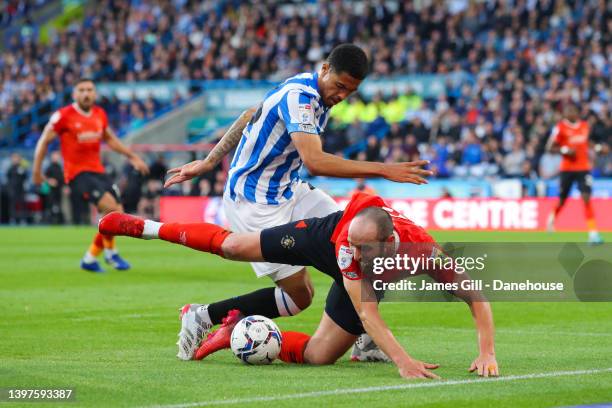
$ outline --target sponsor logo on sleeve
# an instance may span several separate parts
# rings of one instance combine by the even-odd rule
[[[304,124],[308,124],[312,125],[314,122],[314,113],[312,107],[312,105],[308,104],[299,104],[298,109],[299,115],[299,119],[300,123]]]

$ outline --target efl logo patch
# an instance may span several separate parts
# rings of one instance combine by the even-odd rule
[[[311,124],[311,126],[314,122],[314,113],[311,105],[309,104],[299,104],[298,109],[299,115],[299,119],[300,123],[305,124]]]
[[[348,247],[344,246],[340,246],[338,253],[337,261],[339,266],[341,270],[348,268],[351,264],[353,260],[353,254],[352,250]]]

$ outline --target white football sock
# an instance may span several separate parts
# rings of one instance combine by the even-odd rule
[[[157,239],[159,235],[159,230],[163,224],[163,223],[158,222],[150,220],[145,220],[144,222],[144,226],[142,236],[143,239]]]
[[[83,257],[83,261],[86,263],[91,263],[95,261],[96,261],[96,257],[93,254],[92,255],[88,249]]]
[[[277,286],[274,291],[276,303],[278,311],[281,316],[293,316],[301,312],[301,310],[286,292]]]
[[[105,248],[104,251],[105,257],[108,258],[109,258],[114,255],[118,253],[116,249]]]

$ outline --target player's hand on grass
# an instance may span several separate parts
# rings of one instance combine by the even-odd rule
[[[469,372],[477,371],[478,375],[486,377],[491,376],[499,376],[499,368],[494,354],[487,354],[485,355],[481,354],[473,361],[469,369]]]
[[[436,369],[440,366],[437,364],[426,363],[415,359],[409,359],[405,363],[398,366],[400,376],[404,378],[419,378],[440,379],[440,377],[428,370]]]
[[[129,160],[132,165],[137,171],[143,175],[148,175],[149,173],[149,168],[147,164],[137,155],[134,155],[129,158]]]
[[[434,172],[421,168],[429,164],[429,161],[425,160],[418,160],[420,161],[409,162],[391,163],[385,164],[385,169],[383,175],[384,178],[395,182],[419,184],[426,184],[427,180],[423,177],[432,176]]]
[[[186,181],[212,170],[207,163],[203,160],[196,160],[181,166],[173,168],[168,170],[167,174],[172,175],[164,184],[164,188]]]

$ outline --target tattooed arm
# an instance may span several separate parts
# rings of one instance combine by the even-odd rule
[[[215,168],[218,164],[232,149],[236,147],[242,135],[244,129],[251,119],[257,108],[250,108],[242,113],[239,118],[235,121],[204,160],[196,160],[181,166],[169,170],[168,173],[172,176],[165,182],[164,187],[166,188],[174,184],[180,183],[210,171]]]

